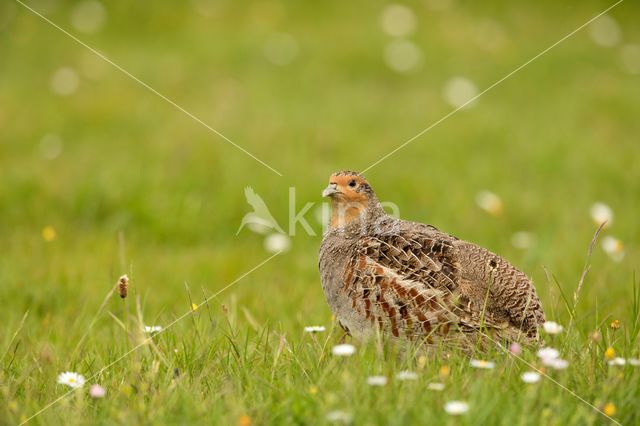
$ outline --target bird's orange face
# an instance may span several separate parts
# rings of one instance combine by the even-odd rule
[[[362,193],[361,191],[364,185],[368,185],[368,182],[361,176],[353,174],[343,174],[343,172],[331,174],[329,181],[330,181],[328,187],[322,192],[322,196],[347,202],[365,202],[367,199],[366,194]]]
[[[367,207],[368,203],[368,192],[365,190],[370,189],[367,181],[361,176],[357,174],[345,172],[340,172],[330,175],[329,184],[322,193],[323,197],[329,197],[332,201],[332,208],[331,227],[341,227],[361,218]]]

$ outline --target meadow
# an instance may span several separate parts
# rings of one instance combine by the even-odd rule
[[[637,269],[640,246],[640,49],[639,4],[626,0],[380,163],[371,165],[609,7],[614,1],[479,2],[446,0],[405,1],[399,9],[386,2],[204,1],[108,2],[41,0],[23,2],[130,73],[126,74],[14,0],[0,2],[0,250],[0,424],[218,424],[222,425],[307,424],[639,424],[640,404],[640,282]],[[381,200],[396,203],[402,218],[427,223],[503,255],[533,279],[549,320],[564,326],[561,333],[544,337],[568,364],[558,369],[543,363],[535,348],[491,348],[471,356],[443,346],[426,355],[416,344],[396,344],[381,337],[364,343],[342,336],[324,299],[316,263],[322,230],[318,217],[322,192],[332,171],[363,170]],[[265,244],[265,235],[238,227],[250,209],[244,189],[251,186],[289,236],[290,247]],[[288,230],[291,192],[295,192],[295,212],[314,202],[305,216],[315,235],[298,225]],[[88,381],[77,390],[56,382],[60,372],[81,373]],[[352,356],[335,356],[333,348],[344,341],[357,349]],[[121,299],[116,284],[124,273],[129,277],[128,296]],[[609,219],[587,258],[590,243],[602,217]],[[523,372],[541,370],[537,383],[525,383]],[[204,123],[264,162],[265,166],[211,130]],[[451,414],[450,401],[465,402],[460,414]],[[323,326],[325,331],[305,332],[306,326]],[[161,326],[162,332],[145,332],[145,326]],[[89,393],[95,383],[105,392]]]

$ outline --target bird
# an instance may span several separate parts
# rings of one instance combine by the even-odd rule
[[[380,333],[394,338],[421,341],[428,345],[448,344],[464,348],[477,347],[480,342],[542,344],[538,330],[545,320],[544,312],[532,281],[522,272],[502,257],[480,246],[440,231],[431,225],[398,219],[385,212],[370,184],[361,173],[350,171],[341,171],[332,174],[321,196],[329,198],[332,211],[330,221],[320,245],[318,265],[324,294],[331,311],[346,334],[360,339]]]

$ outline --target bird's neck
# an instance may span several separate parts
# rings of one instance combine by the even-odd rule
[[[329,225],[330,229],[341,229],[359,224],[368,223],[378,218],[385,213],[377,199],[372,198],[366,200],[353,202],[336,199],[332,199],[332,213]]]

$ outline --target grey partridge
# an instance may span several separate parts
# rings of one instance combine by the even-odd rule
[[[538,328],[544,321],[544,313],[533,284],[527,276],[503,258],[475,244],[458,239],[429,225],[397,219],[386,214],[367,180],[357,172],[343,171],[331,174],[329,186],[323,191],[323,196],[330,198],[332,206],[331,220],[320,247],[319,266],[323,289],[330,308],[342,327],[350,334],[359,337],[370,335],[377,329],[384,334],[423,341],[429,344],[444,343],[466,347],[488,336],[492,340],[538,342]]]

